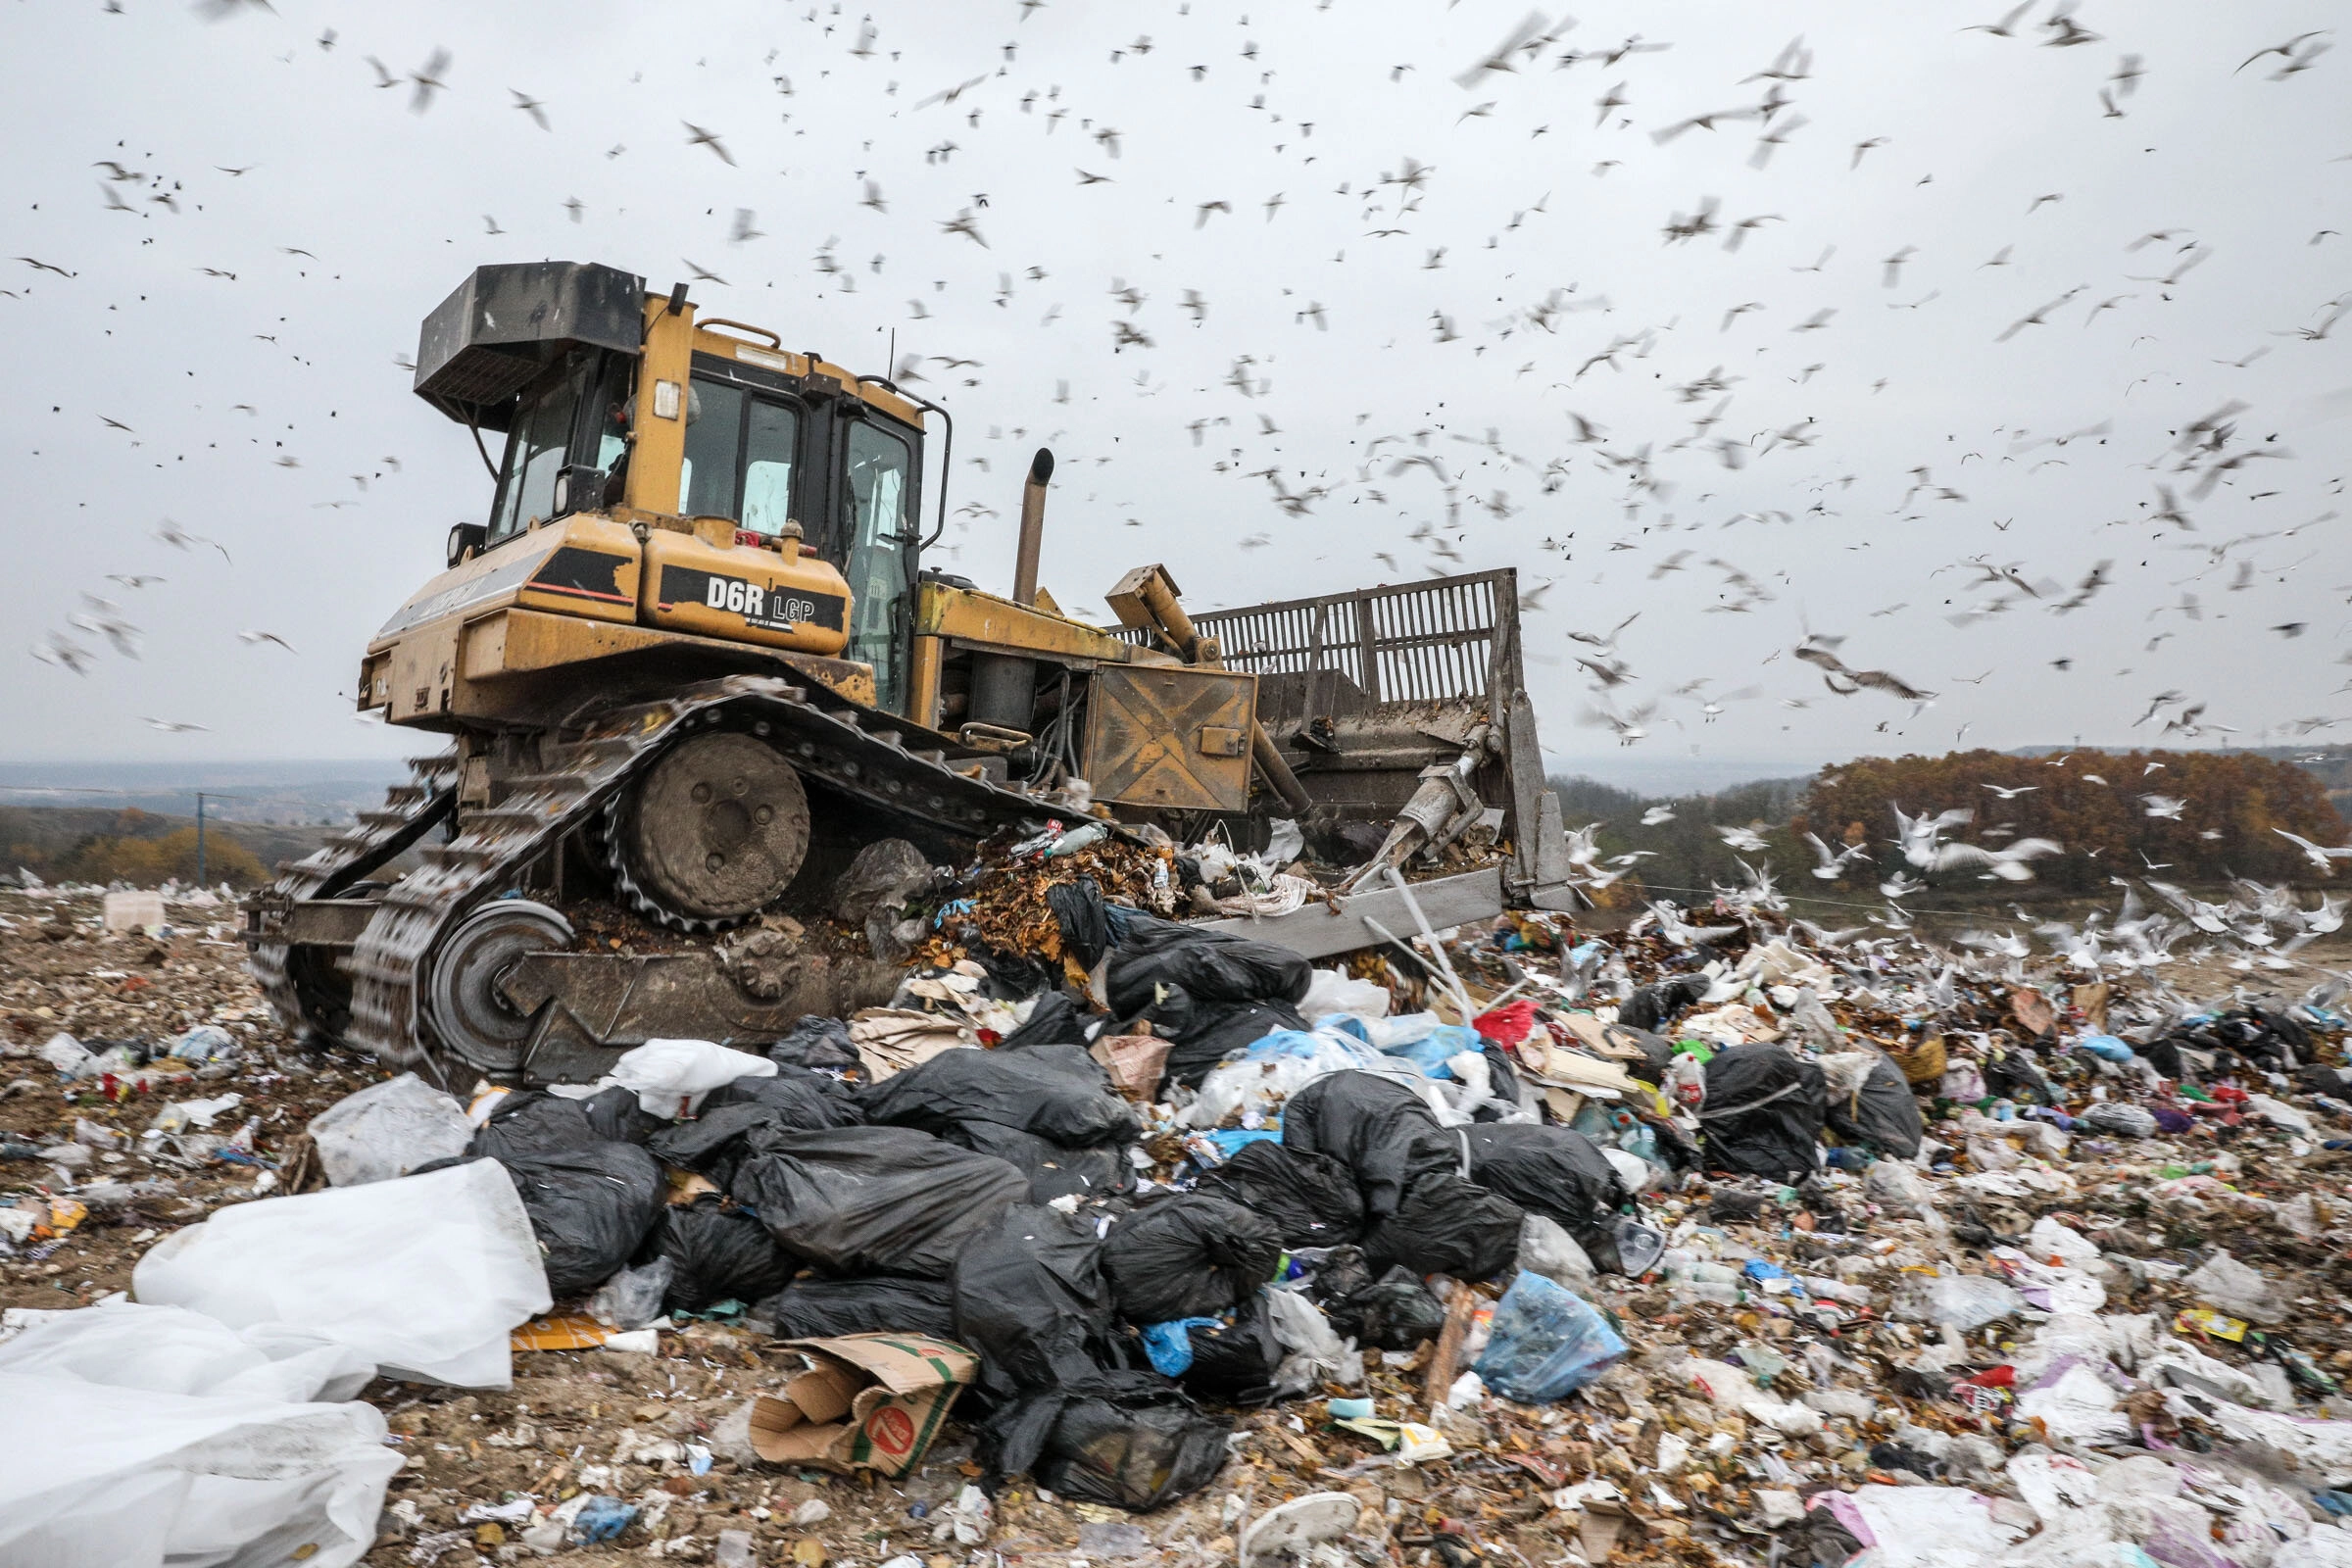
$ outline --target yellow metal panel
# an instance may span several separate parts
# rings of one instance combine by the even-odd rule
[[[992,595],[928,581],[922,585],[917,610],[916,634],[948,638],[1050,657],[1126,662],[1135,657],[1137,649],[1094,627],[1040,612]]]
[[[1088,710],[1085,772],[1099,799],[1125,805],[1237,812],[1248,809],[1250,760],[1245,738],[1255,709],[1256,675],[1198,666],[1103,666],[1093,675]]]
[[[836,655],[847,646],[851,595],[837,568],[815,556],[787,557],[774,550],[751,547],[716,548],[696,535],[656,532],[644,542],[639,610],[642,620],[666,629],[822,655]]]
[[[904,716],[926,728],[937,729],[938,713],[944,643],[933,635],[914,637],[907,711]]]
[[[646,302],[646,333],[638,368],[633,442],[626,479],[626,505],[647,513],[675,514],[678,510],[691,360],[695,337],[692,305],[672,315],[663,296],[648,295]],[[663,382],[675,386],[675,395],[661,392]]]

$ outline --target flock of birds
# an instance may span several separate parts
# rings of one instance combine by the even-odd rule
[[[1508,285],[1525,291],[1475,314],[1440,303],[1427,314],[1427,340],[1513,366],[1505,387],[1535,386],[1557,426],[1510,440],[1473,414],[1372,428],[1360,414],[1347,459],[1301,466],[1273,372],[1281,354],[1236,346],[1170,446],[1200,452],[1212,473],[1262,484],[1270,525],[1232,541],[1245,553],[1292,523],[1321,529],[1341,505],[1409,524],[1399,543],[1364,553],[1396,576],[1451,574],[1509,540],[1505,559],[1557,558],[1519,608],[1531,616],[1554,608],[1545,601],[1571,570],[1639,563],[1642,581],[1706,614],[1806,614],[1795,528],[1854,514],[1843,497],[1900,474],[1889,486],[1891,523],[1955,534],[1976,506],[1974,465],[2036,474],[2155,427],[2122,412],[2059,432],[2007,426],[1867,475],[1834,453],[1849,438],[1813,415],[1741,414],[1742,402],[1787,409],[1768,381],[1807,388],[1837,375],[1817,346],[1837,333],[1867,294],[1783,317],[1781,306],[1743,297],[1759,270],[1828,281],[1838,246],[1823,246],[1808,266],[1757,258],[1805,217],[1788,204],[1717,196],[1674,202],[1652,241],[1669,251],[1717,246],[1729,288],[1671,319],[1627,325],[1607,293],[1568,281]],[[1577,19],[1535,11],[1449,73],[1459,158],[1371,158],[1300,112],[1293,63],[1262,49],[1246,15],[1221,42],[1182,4],[1166,22],[1177,36],[1142,34],[1107,50],[1107,59],[1068,85],[1034,68],[1035,42],[1064,10],[1053,0],[1014,0],[998,54],[933,90],[901,92],[889,24],[838,4],[805,6],[793,46],[768,49],[758,65],[787,146],[817,123],[836,151],[815,154],[837,200],[794,205],[904,233],[909,201],[952,180],[997,187],[968,191],[926,219],[938,276],[906,301],[905,321],[943,324],[1046,306],[1035,331],[1063,318],[1069,282],[1051,255],[1001,261],[1008,232],[1036,245],[1038,212],[1008,211],[999,174],[1052,147],[1069,150],[1067,193],[1056,198],[1063,221],[1088,222],[1089,204],[1143,177],[1131,172],[1144,133],[1119,109],[1138,71],[1208,94],[1239,87],[1245,131],[1294,173],[1279,190],[1169,192],[1179,233],[1229,233],[1241,254],[1304,252],[1337,229],[1351,230],[1320,274],[1342,264],[1415,278],[1458,270],[1484,250],[1517,258],[1504,278],[1558,275],[1544,260],[1573,204],[1545,189],[1492,215],[1487,233],[1462,217],[1470,196],[1434,210],[1465,164],[1523,168],[1548,180],[1570,145],[1604,154],[1586,178],[1633,178],[1644,151],[1749,139],[1733,167],[1774,179],[1824,136],[1837,113],[1817,101],[1827,49],[1797,36],[1726,82],[1722,99],[1693,109],[1706,82],[1678,68],[1675,41],[1640,34],[1588,39]],[[2057,628],[2169,552],[2192,567],[2151,615],[2153,656],[2233,594],[2277,583],[2318,549],[2337,514],[2331,506],[2274,526],[2243,525],[2247,506],[2276,498],[2338,495],[2343,480],[2285,482],[2299,461],[2233,394],[2206,400],[2193,416],[2160,422],[2138,464],[2147,493],[2116,501],[2115,546],[2069,569],[2044,569],[1999,550],[1964,551],[1869,619],[1934,614],[2012,640],[2027,616]],[[432,47],[414,66],[361,51],[331,27],[293,43],[281,58],[365,71],[354,81],[427,117],[453,98],[483,90],[524,137],[595,135],[606,198],[594,205],[573,194],[549,220],[577,224],[627,203],[632,140],[665,134],[705,169],[712,188],[749,198],[780,150],[775,127],[732,126],[692,103],[657,129],[546,88],[486,82],[477,89],[454,50]],[[2328,62],[2333,28],[2246,41],[2244,54],[2171,66],[2111,37],[2138,19],[2085,15],[2080,0],[2033,0],[1951,29],[1950,49],[2048,51],[2087,65],[2076,75],[2091,124],[2131,118],[2152,84],[2197,74],[2298,91]],[[2023,313],[1984,321],[1994,344],[2039,334],[2153,324],[2150,313],[2189,295],[2218,241],[2176,224],[2116,236],[2117,275],[2058,288]],[[1761,682],[1734,685],[1711,676],[1646,687],[1622,640],[1636,616],[1607,631],[1530,637],[1530,661],[1574,666],[1587,683],[1586,720],[1633,746],[1670,723],[1690,730],[1766,697]],[[1106,279],[1102,364],[1132,366],[1135,397],[1156,398],[1174,386],[1157,365],[1184,332],[1204,332],[1227,313],[1208,288],[1139,270]],[[1872,733],[1906,735],[1941,696],[1993,673],[1926,680],[1846,651],[1869,638],[1805,627],[1786,655],[1821,686],[1781,690],[1784,719],[1849,700],[1891,700]],[[95,165],[103,210],[147,221],[191,219],[226,184],[269,179],[252,161],[167,172],[165,161],[111,148]],[[33,644],[34,657],[85,672],[108,651],[136,658],[140,633],[123,603],[151,578],[120,576]],[[746,286],[776,270],[752,248],[785,225],[731,197],[712,202],[724,227],[710,241],[743,258],[726,275],[690,259],[679,264],[696,283]],[[800,220],[812,246],[807,286],[826,294],[857,294],[895,276],[892,261]],[[1921,242],[1894,246],[1864,266],[1889,313],[1960,305],[1950,277],[1916,298],[1899,297],[1922,269],[1946,260]],[[894,353],[894,379],[947,399],[987,385],[987,366],[972,354]],[[2278,308],[2289,314],[2272,330],[2290,352],[2325,352],[2352,294]],[[1307,333],[1353,332],[1369,344],[1391,324],[1351,320],[1310,284],[1285,284],[1282,309]],[[2211,699],[2167,689],[2140,719],[2191,740],[2254,728],[2205,717]],[[1847,175],[1906,156],[1900,125],[1840,140],[1830,162]],[[2034,840],[1997,850],[1944,844],[1983,875],[2029,876]],[[1967,277],[2024,277],[2031,238],[1988,246]],[[2020,185],[2016,218],[2030,235],[2073,193]],[[843,103],[864,106],[866,128],[897,137],[906,164],[841,133]],[[74,261],[24,255],[17,259],[51,296],[76,279]],[[270,0],[203,0],[213,20],[268,27]],[[1724,542],[1681,546],[1676,535],[1739,530],[1773,565],[1741,564]],[[1434,66],[1409,60],[1386,70],[1386,86],[1421,94]],[[1781,505],[1738,505],[1764,492],[1753,477],[1773,464]],[[1607,509],[1567,503],[1571,485],[1608,489]],[[182,551],[213,543],[167,523],[156,534]],[[367,496],[370,476],[355,472],[356,493],[312,505],[340,511]],[[2315,712],[2286,727],[2303,736],[2344,721]],[[966,500],[960,526],[999,520],[997,510]],[[539,230],[484,214],[485,237]],[[1490,141],[1508,124],[1526,129],[1529,152]],[[2307,631],[2310,613],[2269,627],[2283,643]],[[196,270],[223,287],[237,285],[237,265]],[[280,245],[284,266],[318,266],[303,247]],[[128,420],[96,414],[120,437],[146,440]],[[285,637],[250,629],[246,642],[291,650]],[[1069,379],[1057,380],[1054,405],[1073,403]],[[1669,426],[1644,423],[1661,395]],[[2225,365],[2242,372],[2270,343]],[[993,453],[962,460],[990,476]],[[2314,233],[2312,246],[2341,241],[2333,229]],[[279,450],[276,466],[300,468],[301,459]]]

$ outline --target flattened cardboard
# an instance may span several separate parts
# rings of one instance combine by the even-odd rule
[[[789,1341],[786,1347],[806,1353],[811,1366],[788,1379],[781,1394],[758,1396],[751,1415],[751,1444],[759,1457],[772,1463],[812,1465],[845,1473],[861,1469],[897,1478],[918,1462],[960,1392],[976,1375],[979,1357],[960,1346],[917,1334],[879,1333],[833,1338]]]

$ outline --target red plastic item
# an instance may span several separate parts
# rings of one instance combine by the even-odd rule
[[[1521,999],[1477,1016],[1473,1021],[1474,1030],[1483,1038],[1506,1047],[1515,1047],[1525,1040],[1535,1025],[1536,1005],[1531,1000]]]

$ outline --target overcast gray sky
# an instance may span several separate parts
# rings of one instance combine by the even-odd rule
[[[697,300],[864,370],[907,357],[959,422],[947,566],[1005,586],[1020,471],[1041,440],[1060,454],[1043,580],[1081,614],[1128,565],[1161,560],[1200,608],[1509,564],[1539,596],[1529,621],[1530,681],[1553,758],[1812,762],[1865,752],[2151,739],[2132,722],[2163,693],[2205,708],[2200,745],[2292,739],[2292,722],[2348,715],[2345,482],[2352,433],[2352,54],[2331,31],[2239,65],[2343,16],[2330,4],[2087,0],[2067,20],[1978,5],[1579,4],[1573,19],[1518,1],[893,5],[231,5],[127,0],[0,10],[19,130],[0,175],[1,246],[0,276],[12,513],[0,751],[16,759],[362,757],[422,748],[353,720],[345,693],[366,636],[437,566],[447,525],[484,512],[489,488],[467,437],[409,393],[417,321],[477,264],[550,257],[612,263],[663,288],[698,265]],[[1596,700],[1569,631],[1601,633],[1639,612],[1616,645],[1630,678],[1603,695],[1621,715],[1656,704],[1634,754],[1580,717]],[[1840,697],[1791,652],[1808,631],[1845,637],[1838,657],[1939,694],[1926,708],[1875,690]],[[86,592],[137,626],[135,661],[84,626]],[[83,675],[32,657],[52,633],[94,651]],[[422,114],[406,79],[425,62],[452,56]],[[2218,448],[2189,427],[2235,403]],[[718,134],[733,164],[688,139],[687,121]],[[159,540],[163,518],[216,546]],[[1507,72],[1473,69],[1515,36]]]

